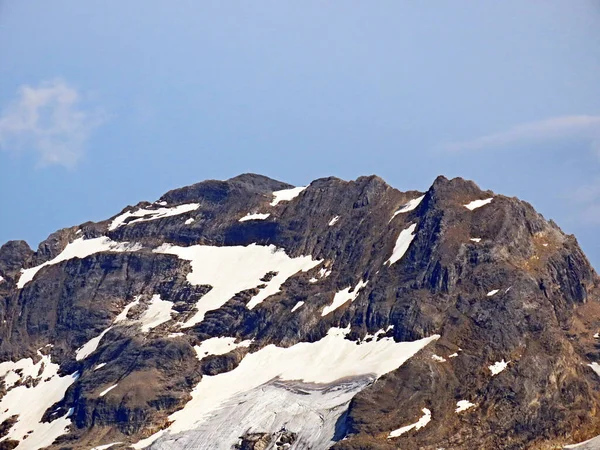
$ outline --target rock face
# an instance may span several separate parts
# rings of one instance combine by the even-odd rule
[[[142,448],[163,449],[489,449],[552,449],[600,436],[600,323],[599,280],[573,236],[568,236],[523,201],[484,191],[468,180],[438,177],[427,192],[400,192],[373,175],[348,182],[334,178],[319,179],[302,189],[258,175],[245,174],[226,181],[208,181],[168,192],[154,203],[142,202],[105,221],[85,224],[53,233],[34,253],[24,241],[9,242],[0,247],[0,432],[0,448],[38,449]]]

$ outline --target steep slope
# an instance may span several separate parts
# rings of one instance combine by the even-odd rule
[[[140,203],[101,223],[90,222],[54,233],[34,252],[22,240],[0,246],[0,362],[0,448],[91,448],[216,449],[334,448],[339,449],[528,449],[557,448],[599,435],[600,375],[598,278],[574,239],[536,213],[528,203],[481,190],[471,181],[438,177],[427,192],[399,192],[374,175],[349,182],[327,177],[300,189],[259,175],[245,174],[226,181],[209,181],[168,192],[155,203]]]

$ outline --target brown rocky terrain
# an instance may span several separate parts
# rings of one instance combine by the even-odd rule
[[[599,279],[572,235],[565,235],[555,223],[545,220],[528,203],[482,190],[471,181],[438,177],[427,192],[399,192],[374,175],[348,182],[335,178],[318,179],[295,196],[275,204],[273,192],[291,189],[291,185],[249,173],[226,181],[208,181],[168,192],[155,203],[142,202],[101,223],[90,222],[54,233],[34,251],[22,240],[0,246],[0,361],[19,361],[30,358],[41,367],[27,376],[27,367],[0,374],[0,409],[11,391],[33,389],[60,377],[74,377],[58,400],[45,407],[42,422],[70,421],[48,449],[86,449],[115,442],[113,449],[125,448],[173,424],[172,415],[192,402],[197,384],[232,372],[271,346],[290,349],[298,343],[321,343],[333,327],[347,330],[346,341],[408,342],[440,335],[403,364],[358,388],[349,382],[348,392],[354,392],[343,414],[335,416],[335,433],[327,437],[333,449],[554,449],[600,435],[600,377],[589,364],[600,361],[600,302]],[[256,284],[236,292],[189,327],[200,303],[218,290],[213,284],[193,282],[194,265],[202,263],[167,252],[172,248],[199,246],[255,248],[251,245],[283,249],[290,259],[310,256],[315,264],[286,276],[279,289],[251,308],[252,300],[275,283],[282,268],[272,267]],[[251,428],[233,445],[240,449],[310,448],[292,421],[282,430]],[[18,415],[9,407],[0,426],[0,448],[36,448],[37,430],[28,437],[17,436]],[[232,338],[231,348],[198,356],[198,348],[216,336]],[[220,448],[217,437],[211,445],[154,441],[149,448]],[[356,298],[323,315],[335,294],[346,289]],[[101,250],[66,258],[72,246],[99,241]],[[431,421],[393,437],[389,433],[418,421],[428,409]],[[389,264],[400,236],[412,236],[398,261]],[[286,387],[286,401],[311,394],[310,387]],[[50,361],[59,366],[55,378],[46,373]],[[270,214],[261,219],[240,220],[249,214]],[[31,269],[40,266],[29,282],[20,285]],[[465,206],[485,199],[494,199],[472,209]],[[456,413],[460,401],[473,405]],[[411,201],[414,208],[394,214]],[[222,272],[236,263],[228,260]]]

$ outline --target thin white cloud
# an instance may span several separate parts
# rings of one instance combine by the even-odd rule
[[[597,226],[600,222],[600,204],[590,204],[585,207],[582,212],[581,218],[583,225],[592,225]]]
[[[19,88],[17,98],[3,109],[0,119],[0,149],[11,151],[32,151],[37,154],[42,165],[54,164],[72,167],[80,160],[92,131],[105,121],[105,115],[97,110],[85,110],[82,97],[78,91],[63,80],[56,79],[43,82],[37,86],[24,85]]]
[[[583,139],[587,141],[594,150],[600,150],[600,116],[583,115],[559,117],[518,125],[505,131],[492,134],[465,141],[448,143],[441,146],[442,150],[451,152],[484,150],[498,148],[504,148],[518,145],[542,143],[567,138]]]

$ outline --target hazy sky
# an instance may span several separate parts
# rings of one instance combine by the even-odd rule
[[[600,267],[600,142],[600,2],[591,0],[387,1],[149,1],[0,0],[0,240],[25,239],[33,246],[56,229],[90,220],[102,220],[141,200],[154,200],[166,190],[210,178],[223,180],[243,172],[257,172],[298,185],[331,174],[348,180],[374,172],[399,189],[427,189],[437,174],[473,179],[483,188],[528,200],[547,217],[555,219],[567,233],[575,233],[595,266]]]

